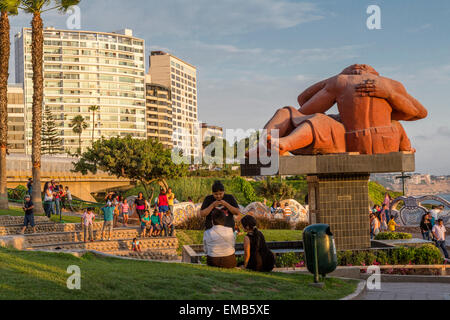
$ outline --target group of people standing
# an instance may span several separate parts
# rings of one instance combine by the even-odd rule
[[[141,226],[141,236],[161,236],[163,230],[166,236],[173,236],[174,230],[174,218],[172,213],[175,196],[169,187],[167,194],[163,188],[156,200],[152,209],[151,202],[152,199],[145,199],[142,191],[131,205],[127,199],[112,192],[108,193],[105,198],[106,203],[102,210],[104,220],[101,232],[101,240],[111,240],[113,228],[118,227],[120,215],[123,219],[122,223],[123,227],[127,227],[130,215],[134,212],[138,215]],[[81,219],[84,232],[84,242],[90,241],[94,241],[93,232],[93,224],[95,220],[95,215],[94,208],[87,208]]]
[[[206,217],[204,237],[203,238],[204,250],[207,255],[207,265],[212,267],[231,268],[237,267],[237,262],[235,252],[235,244],[237,235],[235,231],[235,217],[240,216],[241,214],[238,203],[233,196],[225,193],[225,189],[223,185],[220,181],[216,181],[212,187],[212,195],[207,196],[204,201],[201,208],[200,215]],[[247,233],[244,239],[244,262],[240,267],[256,271],[265,272],[271,272],[275,265],[275,258],[273,254],[267,246],[264,236],[257,228],[257,221],[253,216],[247,215],[240,220],[243,228]]]
[[[62,208],[73,211],[72,202],[73,199],[70,191],[68,186],[65,187],[57,181],[53,180],[45,183],[43,192],[44,194],[43,204],[45,215],[50,218],[53,215],[62,215]],[[32,191],[29,187],[29,192]]]
[[[390,214],[389,204],[383,204],[382,206],[376,205],[372,208],[370,215],[370,234],[372,239],[378,235],[378,233],[387,231],[391,232],[395,232],[396,228],[399,225],[395,221],[394,217]]]
[[[450,259],[446,247],[446,230],[443,219],[439,219],[439,215],[443,210],[445,206],[437,206],[433,205],[431,210],[421,217],[420,229],[424,240],[433,241],[436,245],[436,246],[442,250],[446,259]]]
[[[175,227],[174,222],[173,209],[175,198],[175,196],[170,187],[166,190],[161,187],[159,196],[155,200],[155,204],[151,204],[152,199],[146,200],[142,192],[139,193],[133,205],[133,208],[138,216],[141,224],[141,236],[145,237],[148,236],[161,236],[164,231],[164,236],[173,236]]]

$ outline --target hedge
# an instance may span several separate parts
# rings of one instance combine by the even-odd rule
[[[375,238],[375,240],[397,240],[412,239],[412,234],[407,233],[393,232],[380,232]]]
[[[341,251],[337,253],[338,261],[338,266],[357,266],[380,265],[427,265],[442,264],[444,260],[439,249],[433,245],[427,244],[417,248],[410,248],[400,247],[391,249],[383,250],[357,251]],[[301,253],[285,253],[277,256],[276,263],[277,267],[295,267],[304,266],[305,262],[304,255]]]

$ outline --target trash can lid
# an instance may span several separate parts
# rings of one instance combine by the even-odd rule
[[[324,233],[328,235],[332,236],[331,229],[329,225],[327,224],[313,224],[315,225],[311,225],[304,229],[304,234],[313,233]]]

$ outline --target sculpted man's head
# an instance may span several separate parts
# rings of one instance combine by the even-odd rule
[[[363,64],[355,64],[353,65],[348,67],[343,70],[341,74],[346,75],[360,75],[366,73],[373,74],[379,76],[379,74],[374,68],[369,65]]]

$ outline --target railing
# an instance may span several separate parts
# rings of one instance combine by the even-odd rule
[[[102,203],[85,201],[78,199],[73,199],[71,203],[71,207],[76,211],[81,211],[89,207],[97,208],[99,209],[104,206],[105,206],[105,203]],[[12,203],[21,204],[23,204],[25,195],[28,194],[25,190],[11,189],[8,188],[8,201]],[[62,205],[68,206],[68,205],[63,198]],[[42,197],[42,202],[43,200],[43,195]]]

